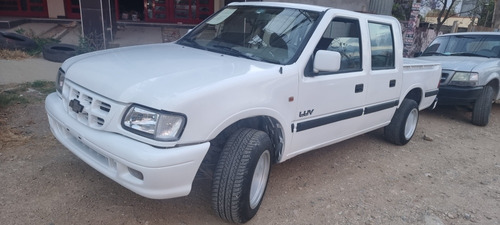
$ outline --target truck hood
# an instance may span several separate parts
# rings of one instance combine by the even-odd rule
[[[429,61],[441,63],[443,70],[464,71],[474,71],[491,63],[498,64],[500,59],[496,58],[477,57],[463,56],[426,56],[417,58],[427,60]]]
[[[195,92],[201,89],[213,88],[214,84],[237,77],[250,76],[261,71],[268,70],[274,66],[278,72],[279,65],[275,65],[206,51],[169,43],[128,47],[95,52],[74,57],[66,61],[61,68],[66,72],[67,79],[96,93],[119,102],[145,104],[158,107],[164,107],[164,102],[174,99],[179,100],[179,97],[188,92]]]

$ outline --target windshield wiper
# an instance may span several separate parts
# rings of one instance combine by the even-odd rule
[[[461,52],[457,53],[453,53],[449,55],[458,56],[471,56],[484,57],[489,58],[491,57],[479,54],[467,52]]]
[[[219,45],[214,45],[212,46],[218,49],[216,50],[223,50],[218,52],[222,53],[227,54],[234,56],[248,58],[246,59],[260,60],[260,58],[241,52],[233,48],[227,46]]]
[[[207,50],[207,48],[203,46],[202,46],[195,41],[191,39],[187,38],[183,39],[182,39],[177,43],[179,43],[186,46],[191,47],[197,48],[200,49]]]
[[[447,56],[450,54],[447,54],[439,52],[426,52],[421,55],[422,56],[429,56],[438,55],[443,56]]]

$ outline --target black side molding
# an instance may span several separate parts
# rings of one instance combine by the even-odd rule
[[[328,116],[321,118],[309,121],[302,122],[297,124],[297,129],[296,131],[298,132],[306,130],[324,125],[336,122],[343,120],[352,118],[360,116],[364,113],[362,108],[358,109],[333,115]]]
[[[399,100],[392,101],[376,105],[357,109],[337,114],[331,115],[316,119],[308,121],[297,123],[296,128],[293,123],[291,126],[293,133],[295,127],[297,132],[298,132],[314,128],[328,124],[337,122],[343,120],[349,119],[372,113],[383,110],[399,106]]]
[[[439,90],[436,90],[428,92],[425,93],[425,97],[427,97],[434,96],[438,94]]]
[[[395,101],[384,103],[378,105],[370,106],[365,108],[365,114],[368,114],[383,110],[391,108],[399,105],[399,100],[395,100]]]

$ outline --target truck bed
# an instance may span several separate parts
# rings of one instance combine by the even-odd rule
[[[405,71],[408,70],[413,70],[417,69],[417,70],[421,69],[434,67],[438,65],[440,65],[440,63],[428,61],[426,60],[411,58],[403,58],[403,66]]]
[[[424,88],[423,91],[422,101],[420,105],[419,104],[419,109],[422,110],[431,106],[438,92],[438,86],[440,77],[441,69],[441,64],[439,63],[424,60],[408,58],[403,58],[403,91],[407,91],[413,89],[414,85],[418,85]],[[426,76],[423,79],[422,76]]]

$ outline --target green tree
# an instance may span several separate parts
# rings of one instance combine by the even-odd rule
[[[439,9],[437,17],[437,22],[436,26],[434,30],[437,35],[441,29],[441,28],[447,19],[457,14],[455,11],[455,9],[460,0],[439,0],[442,6],[441,9]]]

